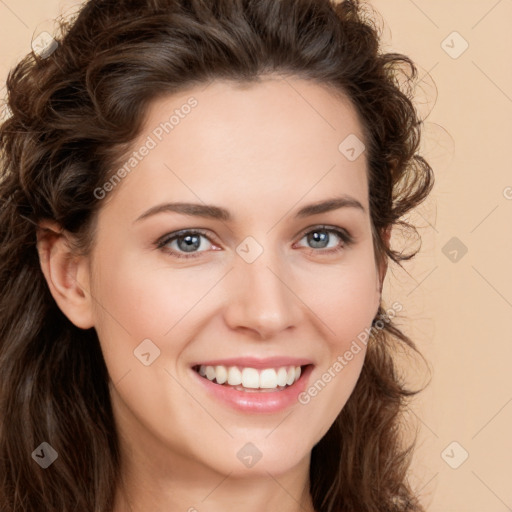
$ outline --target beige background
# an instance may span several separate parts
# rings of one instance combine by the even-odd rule
[[[416,89],[418,108],[426,119],[422,152],[435,169],[436,183],[433,195],[410,219],[421,226],[422,248],[415,261],[405,265],[405,271],[396,266],[390,267],[384,295],[389,302],[400,301],[404,307],[401,323],[429,360],[433,371],[432,383],[411,407],[411,416],[420,426],[419,441],[412,472],[415,487],[420,491],[428,510],[434,512],[503,512],[512,510],[512,382],[510,368],[512,357],[512,337],[509,323],[512,317],[512,173],[510,150],[512,143],[512,68],[510,64],[512,0],[449,1],[437,0],[371,0],[370,4],[380,13],[385,49],[408,54],[418,66],[419,74]],[[52,18],[80,3],[75,1],[0,0],[0,96],[5,96],[3,86],[8,69],[30,49],[31,42],[40,32],[53,30]],[[422,383],[423,367],[409,366],[417,385]],[[460,464],[466,451],[469,458]],[[462,243],[468,250],[462,255]]]

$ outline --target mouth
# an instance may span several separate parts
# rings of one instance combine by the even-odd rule
[[[194,380],[198,385],[198,390],[218,403],[242,413],[278,413],[299,404],[298,397],[308,384],[315,365],[312,360],[285,356],[281,356],[262,358],[245,356],[236,358],[202,361],[195,361],[190,367]]]
[[[299,381],[301,376],[313,364],[297,365],[285,365],[271,366],[264,368],[256,368],[252,366],[228,365],[217,364],[217,365],[199,364],[191,367],[198,375],[216,385],[247,393],[258,393],[281,392],[293,386]]]

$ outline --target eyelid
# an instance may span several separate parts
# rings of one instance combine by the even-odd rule
[[[301,239],[312,231],[319,230],[323,230],[336,233],[335,234],[339,233],[339,235],[347,245],[355,242],[355,239],[348,230],[339,226],[324,224],[314,224],[304,229],[297,235]]]
[[[338,226],[322,224],[314,224],[303,229],[299,234],[294,237],[299,241],[308,234],[316,230],[324,230],[335,234],[342,240],[342,248],[317,249],[304,247],[314,253],[323,254],[328,254],[344,248],[354,243],[355,239],[346,229]],[[190,235],[200,235],[204,237],[213,245],[222,245],[215,241],[215,236],[212,236],[210,231],[200,228],[186,228],[184,229],[168,233],[154,242],[156,248],[162,250],[169,243],[183,236]],[[187,259],[196,257],[207,251],[192,252],[188,254],[173,250],[167,250],[166,253],[178,258],[183,258]]]
[[[213,245],[214,241],[210,231],[199,228],[186,228],[184,229],[167,233],[156,241],[154,244],[159,249],[163,247],[172,241],[183,236],[194,234],[198,234],[203,236],[208,239]]]

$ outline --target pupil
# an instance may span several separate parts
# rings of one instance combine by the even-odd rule
[[[328,236],[328,235],[325,231],[321,232],[320,231],[316,231],[311,234],[311,236],[312,240],[309,241],[312,241],[314,245],[315,244],[319,243],[321,244],[327,240]],[[315,245],[316,248],[319,245]]]
[[[200,245],[199,236],[197,235],[187,235],[183,237],[182,237],[178,240],[178,244],[181,240],[185,241],[186,245],[182,246],[179,244],[180,245],[180,249],[182,249],[186,252],[191,252],[195,249],[197,249]]]

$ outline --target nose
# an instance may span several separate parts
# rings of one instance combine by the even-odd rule
[[[288,265],[271,253],[270,249],[266,249],[255,261],[249,263],[239,256],[235,256],[234,269],[229,273],[227,284],[228,300],[226,304],[224,316],[227,324],[231,329],[237,330],[248,331],[261,339],[269,339],[274,337],[284,330],[295,328],[299,323],[304,305],[294,290],[297,286]]]

